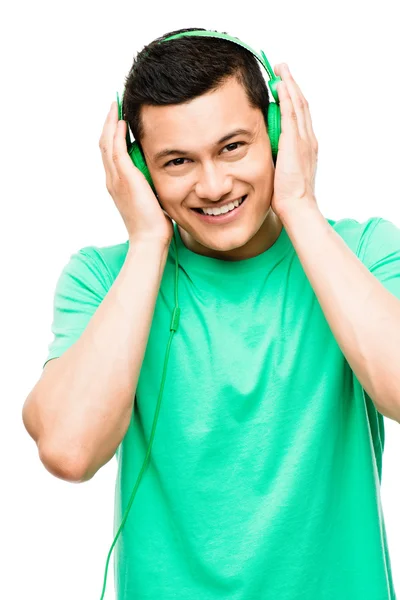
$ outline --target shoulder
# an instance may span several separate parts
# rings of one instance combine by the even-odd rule
[[[69,270],[73,269],[76,274],[84,274],[91,275],[99,280],[108,287],[110,287],[120,271],[125,260],[129,245],[128,241],[126,242],[108,246],[89,245],[82,247],[72,254],[68,264],[65,268]]]
[[[400,230],[398,226],[389,220],[388,220],[377,215],[361,221],[351,218],[344,218],[339,220],[327,219],[328,222],[343,239],[350,248],[362,262],[368,263],[378,249],[385,251],[384,245],[393,246],[400,250]]]

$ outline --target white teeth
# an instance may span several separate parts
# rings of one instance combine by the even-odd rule
[[[224,214],[231,211],[235,208],[236,208],[242,203],[243,199],[242,197],[240,200],[236,200],[221,208],[203,209],[201,209],[204,214],[211,215],[217,215]]]

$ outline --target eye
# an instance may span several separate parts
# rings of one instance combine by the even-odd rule
[[[182,161],[187,160],[189,159],[181,158],[177,158],[171,160],[166,163],[165,163],[164,167],[173,166],[180,166],[183,164],[182,162],[178,163],[175,161]],[[244,145],[245,142],[235,142],[229,144],[223,148],[224,151],[226,147],[227,148],[234,146],[239,146]],[[237,149],[238,148],[234,148],[231,150],[228,151],[231,152]]]
[[[186,159],[182,158],[176,158],[178,159],[173,159],[167,162],[164,166],[167,167],[171,165],[176,166],[180,166],[184,163],[180,163],[176,164],[176,161],[181,161]]]
[[[235,143],[231,143],[224,147],[226,148],[223,149],[230,147],[231,146],[235,146],[242,145],[245,143],[243,142],[233,142]],[[233,150],[236,150],[236,148],[233,148]]]

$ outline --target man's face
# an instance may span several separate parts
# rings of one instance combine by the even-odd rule
[[[162,207],[177,224],[185,245],[200,254],[234,260],[257,254],[266,249],[265,241],[268,224],[274,216],[270,207],[273,190],[274,170],[270,143],[262,111],[250,106],[243,87],[233,76],[216,90],[179,105],[147,106],[142,107],[143,131],[142,146],[146,161]],[[223,206],[228,201],[239,200],[246,195],[245,202],[228,216],[203,218],[195,209]],[[221,142],[221,138],[240,128],[248,133],[238,133]],[[162,156],[156,156],[166,150],[171,152]]]

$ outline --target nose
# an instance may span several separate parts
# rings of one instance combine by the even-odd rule
[[[210,201],[218,201],[224,196],[230,193],[232,189],[232,177],[225,172],[224,165],[216,165],[210,160],[202,169],[199,179],[196,185],[195,191],[198,198]]]

